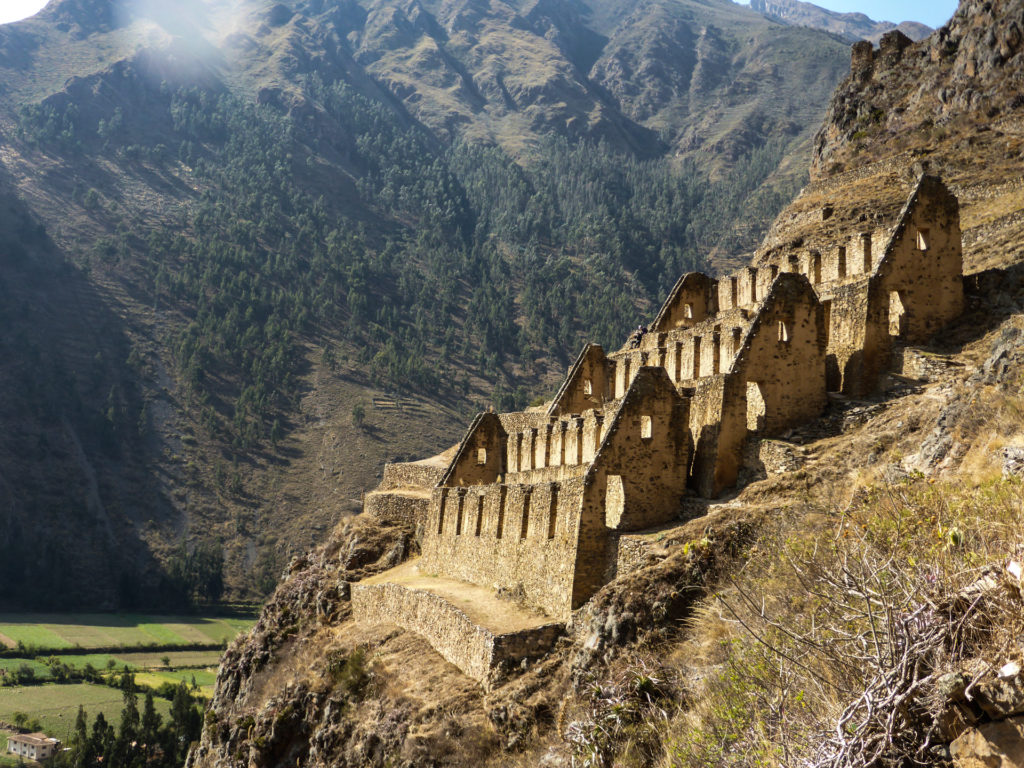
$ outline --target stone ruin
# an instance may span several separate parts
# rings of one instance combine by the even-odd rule
[[[837,203],[792,206],[745,268],[719,278],[693,272],[680,277],[648,331],[610,354],[594,343],[584,347],[547,408],[477,416],[454,454],[444,462],[388,466],[385,487],[366,497],[369,513],[418,520],[422,556],[352,588],[353,611],[358,620],[392,622],[422,634],[443,656],[485,685],[512,665],[545,652],[575,611],[618,572],[620,537],[678,519],[687,493],[710,498],[737,484],[748,442],[781,434],[822,414],[830,392],[859,397],[872,391],[898,347],[924,342],[961,314],[963,303],[962,253],[958,201],[937,177],[922,175],[900,208],[863,213],[865,201],[845,209]]]

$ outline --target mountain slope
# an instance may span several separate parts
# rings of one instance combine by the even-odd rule
[[[148,526],[143,550],[178,572],[194,547],[223,548],[229,596],[254,598],[286,561],[353,509],[385,459],[434,453],[454,441],[463,415],[490,402],[508,407],[544,390],[584,336],[612,344],[658,300],[665,286],[711,251],[724,262],[752,244],[803,173],[795,158],[808,151],[813,121],[845,66],[845,46],[823,33],[782,27],[726,1],[637,3],[365,2],[192,0],[183,4],[110,0],[55,0],[36,18],[0,28],[0,163],[27,218],[44,229],[59,259],[74,266],[94,292],[124,345],[109,356],[110,376],[133,384],[124,419],[147,422],[145,440],[116,435],[119,448],[162,475],[155,485],[145,475],[98,485],[103,508],[127,526],[139,496],[166,522]],[[103,342],[85,338],[67,365],[76,381],[88,379],[85,361],[104,351]],[[31,530],[31,485],[13,490],[16,528]],[[31,410],[12,413],[15,434],[44,428]],[[58,489],[69,509],[86,502],[77,486]],[[32,344],[44,344],[51,329],[27,329]],[[115,596],[119,589],[104,575],[96,589]],[[54,333],[74,319],[53,317]],[[144,588],[156,595],[158,576]]]
[[[933,30],[922,23],[911,21],[903,21],[897,24],[886,21],[875,21],[861,13],[842,13],[833,11],[799,0],[751,0],[751,8],[771,18],[788,24],[813,28],[837,34],[852,42],[862,39],[877,43],[883,34],[896,29],[913,40],[918,41],[928,36]]]
[[[871,174],[888,172],[897,163],[919,162],[946,178],[962,201],[961,225],[965,232],[965,270],[972,272],[1007,263],[1019,253],[1021,197],[1016,178],[1020,175],[1022,142],[1020,89],[1024,78],[1020,64],[1024,14],[1013,4],[982,8],[964,3],[948,24],[926,40],[909,46],[899,41],[870,57],[856,54],[852,75],[839,86],[816,138],[810,177],[823,183],[851,172],[869,183]]]

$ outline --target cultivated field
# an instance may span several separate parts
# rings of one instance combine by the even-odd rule
[[[130,651],[114,653],[55,654],[55,658],[73,667],[82,668],[88,663],[100,671],[109,668],[111,659],[118,670],[126,666],[134,670],[158,668],[164,666],[163,658],[168,657],[170,668],[199,668],[218,667],[221,650],[184,650],[163,652],[157,651]],[[0,659],[0,666],[6,660]]]
[[[177,684],[182,681],[191,686],[194,682],[202,696],[208,697],[212,695],[221,651],[172,651],[165,653],[156,652],[105,654],[58,654],[52,657],[73,668],[83,670],[88,664],[101,673],[112,671],[120,672],[126,667],[133,671],[137,682],[155,689],[165,683]],[[53,678],[52,670],[45,664],[35,659],[23,658],[0,659],[0,680],[26,666],[32,670],[36,680],[49,680]],[[164,656],[168,659],[169,665],[164,665]]]
[[[40,721],[44,732],[65,741],[73,728],[79,704],[86,710],[90,724],[101,711],[107,721],[117,726],[123,706],[122,691],[102,685],[84,684],[57,685],[47,684],[18,687],[0,687],[0,720],[11,724],[16,712],[23,712]],[[155,697],[154,702],[157,711],[166,718],[170,709],[170,702]],[[4,736],[4,746],[6,750],[6,736]]]
[[[130,614],[0,614],[0,646],[15,648],[20,641],[26,646],[41,649],[99,648],[221,644],[252,625],[254,621],[248,618],[223,618],[184,616],[161,616]]]
[[[73,727],[79,704],[86,710],[90,726],[98,713],[117,725],[123,705],[121,689],[95,683],[53,684],[53,661],[81,671],[88,665],[104,677],[129,667],[139,685],[155,689],[183,682],[201,697],[212,696],[221,651],[210,646],[220,646],[253,625],[253,618],[116,614],[42,614],[0,613],[0,650],[15,651],[10,658],[0,658],[0,723],[13,724],[15,713],[25,713],[30,720],[38,720],[43,731],[64,741]],[[18,766],[16,758],[5,756],[8,735],[0,730],[0,768]],[[158,711],[167,716],[171,702],[157,696],[154,701]],[[182,646],[183,650],[159,650],[170,646]]]

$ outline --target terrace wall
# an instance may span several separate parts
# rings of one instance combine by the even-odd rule
[[[578,542],[579,523],[584,493],[584,477],[576,477],[560,483],[516,484],[495,484],[462,488],[439,488],[434,491],[427,516],[422,544],[422,570],[481,585],[490,586],[516,595],[552,616],[565,616],[572,608],[573,570]],[[603,557],[604,549],[601,543],[598,556]]]

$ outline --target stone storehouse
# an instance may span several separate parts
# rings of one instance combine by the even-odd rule
[[[829,390],[857,396],[873,388],[896,346],[922,342],[960,314],[963,302],[961,244],[957,200],[937,177],[921,176],[899,206],[869,215],[837,204],[805,209],[775,227],[748,267],[716,279],[703,274],[684,274],[672,289],[650,330],[608,354],[598,345],[585,346],[547,408],[507,414],[480,413],[443,471],[435,464],[429,471],[432,487],[409,492],[420,515],[422,558],[352,589],[354,614],[365,619],[390,620],[424,634],[445,657],[485,681],[499,665],[540,652],[555,637],[551,623],[563,621],[615,575],[619,535],[644,530],[677,518],[687,492],[711,498],[736,483],[749,440],[776,435],[818,416],[826,406]],[[511,597],[518,610],[535,613],[509,622]],[[472,593],[474,607],[460,610],[457,601]]]

